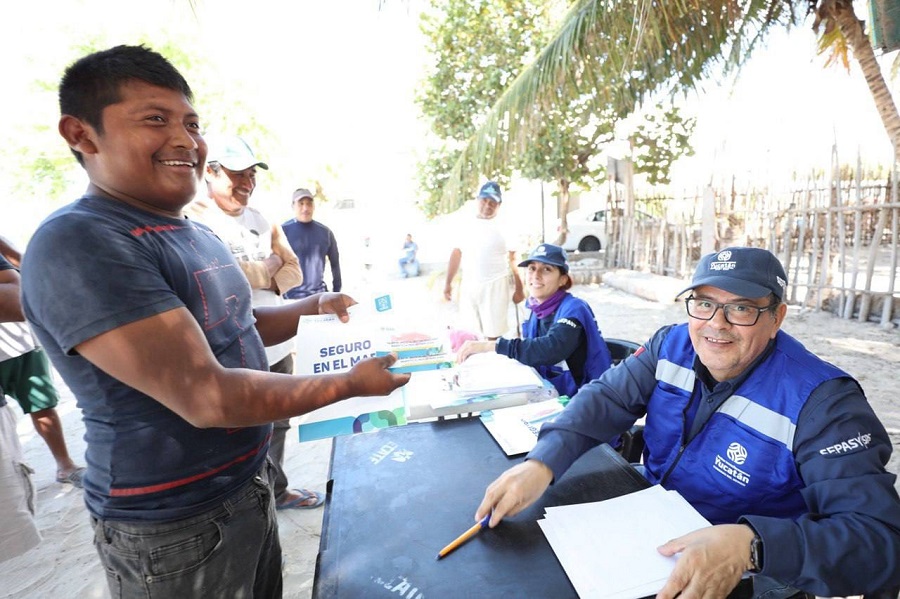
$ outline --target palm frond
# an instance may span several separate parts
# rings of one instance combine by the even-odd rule
[[[739,66],[750,48],[776,23],[784,24],[790,17],[790,7],[780,0],[751,0],[739,3],[728,0],[579,0],[567,12],[554,36],[529,67],[520,72],[497,101],[466,145],[445,185],[441,205],[442,212],[452,210],[465,202],[464,191],[472,188],[478,176],[500,171],[528,142],[542,123],[542,115],[551,107],[565,106],[578,101],[587,102],[590,109],[598,113],[606,111],[621,118],[635,111],[648,96],[673,90],[691,88],[707,75],[715,64]]]

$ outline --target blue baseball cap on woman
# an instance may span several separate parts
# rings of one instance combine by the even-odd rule
[[[524,267],[533,262],[539,262],[559,267],[563,274],[567,274],[569,270],[566,251],[561,246],[550,244],[541,244],[535,248],[527,259],[518,264],[519,267]]]

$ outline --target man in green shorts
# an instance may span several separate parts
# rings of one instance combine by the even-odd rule
[[[19,403],[23,412],[30,415],[35,429],[47,445],[57,464],[56,482],[72,484],[78,488],[82,487],[82,477],[86,468],[76,465],[69,455],[60,418],[55,408],[60,400],[52,378],[49,361],[41,348],[36,345],[29,326],[24,322],[0,322],[0,386],[5,394],[12,397]],[[18,266],[22,256],[9,241],[0,236],[0,253],[14,266]]]

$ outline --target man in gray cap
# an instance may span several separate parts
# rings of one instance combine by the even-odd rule
[[[297,257],[287,244],[279,227],[274,226],[257,210],[248,204],[256,186],[257,167],[268,171],[268,165],[256,157],[252,149],[241,137],[232,135],[211,135],[207,137],[209,148],[206,171],[207,194],[213,203],[197,215],[198,220],[211,227],[230,249],[251,286],[253,307],[283,305],[281,293],[301,283],[303,279]],[[290,489],[287,476],[283,468],[286,434],[290,427],[290,420],[274,421],[269,453],[276,468],[274,487],[276,508],[313,508],[323,504],[324,494],[304,489]],[[293,338],[277,345],[265,347],[270,371],[293,375]]]
[[[328,290],[324,275],[326,261],[330,266],[332,278],[332,291],[339,292],[342,288],[342,278],[338,245],[334,234],[331,229],[322,223],[313,219],[315,208],[315,201],[313,192],[306,188],[297,188],[292,195],[292,205],[295,217],[282,224],[282,229],[289,244],[300,260],[304,279],[302,284],[285,290],[284,297],[293,300],[301,299]]]
[[[632,356],[580,389],[561,415],[541,428],[538,442],[524,462],[510,469],[489,486],[476,514],[476,520],[492,512],[491,527],[528,506],[586,450],[628,430],[639,418],[646,416],[643,468],[648,481],[678,492],[714,525],[671,540],[657,549],[664,556],[679,556],[670,578],[656,597],[724,597],[737,588],[741,596],[790,597],[867,595],[900,584],[900,500],[894,487],[895,476],[884,469],[892,450],[889,436],[869,405],[859,383],[847,373],[811,354],[795,339],[780,329],[788,309],[783,302],[788,279],[777,257],[762,248],[730,247],[701,259],[685,300],[688,323],[661,328]]]

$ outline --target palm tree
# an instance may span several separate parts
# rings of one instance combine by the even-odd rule
[[[479,172],[491,172],[521,151],[541,125],[544,108],[558,102],[560,97],[588,99],[595,111],[610,110],[626,114],[633,112],[650,96],[689,90],[722,67],[725,72],[740,67],[772,29],[797,26],[810,12],[816,12],[814,27],[823,29],[822,40],[845,55],[848,46],[863,72],[895,152],[895,158],[900,159],[900,117],[861,22],[855,15],[852,0],[603,0],[578,0],[568,11],[554,37],[528,68],[521,72],[491,110],[483,125],[469,140],[445,188],[442,209],[451,210],[462,202],[460,191],[471,174],[464,172],[464,165],[473,165]]]
[[[813,26],[817,32],[824,24],[824,31],[822,39],[826,44],[832,39],[837,48],[846,47],[842,42],[846,41],[863,73],[881,119],[895,152],[895,161],[900,160],[900,114],[880,70],[869,38],[865,33],[863,21],[857,18],[851,0],[823,0],[817,3],[816,18]],[[875,2],[879,0],[869,0]]]

